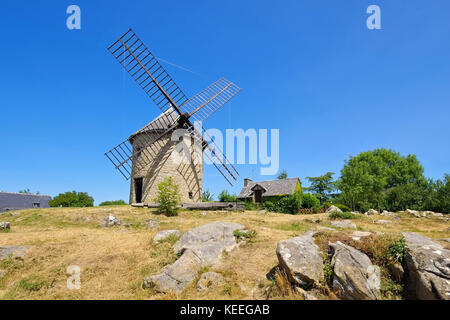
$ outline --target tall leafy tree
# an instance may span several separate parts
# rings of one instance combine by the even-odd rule
[[[79,192],[73,191],[71,192],[61,193],[48,202],[51,207],[92,207],[94,203],[94,199],[85,192]]]
[[[335,183],[333,179],[334,172],[327,172],[326,174],[321,176],[315,177],[307,177],[310,183],[310,187],[304,189],[312,192],[319,200],[321,204],[329,200],[332,192],[335,188]]]
[[[279,180],[286,179],[288,178],[288,174],[286,170],[282,170],[280,174],[279,173],[278,178]]]
[[[398,210],[403,210],[409,207],[420,207],[424,200],[424,193],[427,187],[427,182],[423,174],[423,168],[415,155],[402,156],[397,152],[383,148],[361,153],[345,161],[344,167],[341,171],[341,177],[338,183],[338,188],[342,191],[340,197],[345,204],[355,210],[365,211],[371,208],[377,209]]]

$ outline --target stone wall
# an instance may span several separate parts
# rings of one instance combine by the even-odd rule
[[[171,135],[169,134],[154,144],[152,150],[148,146],[144,148],[141,147],[152,137],[156,138],[160,133],[144,133],[134,137],[132,143],[134,150],[141,148],[140,153],[133,163],[133,170],[130,185],[130,203],[135,203],[135,178],[143,178],[143,186],[142,203],[153,203],[157,196],[158,190],[157,185],[170,175],[179,188],[180,193],[182,197],[182,202],[202,202],[202,178],[203,174],[202,153],[194,153],[194,145],[192,142],[190,148],[186,148],[191,154],[191,160],[177,161],[177,158],[183,157],[184,153],[183,149],[179,149],[180,141],[171,141]],[[152,162],[147,158],[151,158]],[[151,162],[151,164],[145,164]]]

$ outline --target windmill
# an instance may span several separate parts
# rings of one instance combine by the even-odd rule
[[[162,113],[156,118],[105,154],[115,167],[130,183],[130,203],[150,203],[156,196],[158,183],[167,176],[171,176],[180,188],[182,200],[186,202],[194,202],[201,201],[202,191],[203,167],[202,155],[204,154],[226,180],[232,185],[237,180],[238,174],[236,170],[213,140],[199,123],[205,120],[217,111],[240,91],[239,87],[224,78],[220,79],[190,99],[188,99],[172,78],[131,28],[108,48],[109,51],[160,109]],[[170,158],[175,149],[178,142],[172,140],[172,134],[178,129],[184,129],[191,139],[198,142],[201,153],[200,161],[194,159],[189,163],[174,163]],[[188,152],[195,153],[194,147],[190,146]]]

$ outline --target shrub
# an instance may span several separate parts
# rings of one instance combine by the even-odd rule
[[[322,205],[323,208],[328,209],[330,207],[331,207],[332,204],[328,202],[324,202]]]
[[[291,195],[282,198],[278,201],[277,206],[277,210],[275,211],[279,212],[291,214],[298,214],[302,202],[300,197],[296,195]]]
[[[257,233],[255,232],[257,231],[251,230],[247,231],[235,230],[233,233],[234,237],[238,240],[245,239],[249,240],[249,242],[253,242],[253,238],[255,238]]]
[[[333,212],[329,214],[329,217],[332,219],[355,219],[358,217],[354,214],[349,212]]]
[[[204,192],[203,190],[202,197],[202,202],[209,202],[213,201],[213,196],[214,196],[209,190],[205,190]]]
[[[236,202],[237,200],[237,196],[234,194],[232,195],[231,196],[227,190],[224,190],[219,194],[218,198],[220,202]]]
[[[248,199],[246,199],[244,203],[245,207],[245,210],[258,210],[260,207],[260,205]]]
[[[404,238],[400,238],[391,243],[387,249],[385,254],[388,260],[394,263],[400,262],[401,263],[402,262],[407,251],[407,246]]]
[[[350,208],[347,206],[343,204],[335,203],[337,204],[332,204],[342,210],[344,212],[350,212],[352,211],[351,208]]]
[[[105,206],[122,205],[127,205],[127,203],[123,200],[116,200],[114,201],[105,201],[99,204],[99,206]]]
[[[269,211],[276,212],[277,210],[277,204],[271,201],[267,200],[262,203],[263,208]]]
[[[318,198],[312,194],[310,194],[306,193],[302,195],[302,207],[305,208],[317,208],[320,206],[320,202]]]
[[[68,192],[58,195],[48,202],[51,207],[93,207],[94,203],[94,199],[85,192],[81,192],[71,191],[73,192]]]
[[[178,187],[173,181],[172,177],[168,177],[162,182],[158,186],[158,195],[156,199],[153,199],[159,204],[158,208],[159,212],[167,215],[168,216],[173,216],[177,215],[177,206],[181,201],[181,196],[179,193]]]

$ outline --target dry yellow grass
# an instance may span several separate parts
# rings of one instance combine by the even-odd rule
[[[23,260],[0,260],[0,269],[7,270],[6,274],[0,281],[0,299],[267,299],[296,299],[300,297],[289,291],[280,274],[272,281],[268,275],[277,264],[276,251],[277,241],[298,235],[319,225],[330,226],[327,214],[305,215],[290,215],[270,213],[260,216],[257,211],[235,212],[218,211],[208,212],[204,217],[200,211],[181,211],[178,217],[158,216],[152,209],[117,206],[96,208],[59,208],[17,211],[17,216],[3,216],[1,220],[11,221],[11,233],[0,233],[0,245],[25,245],[30,247]],[[182,232],[212,221],[228,221],[240,223],[257,232],[254,241],[243,244],[224,256],[219,266],[211,270],[219,272],[225,277],[226,283],[221,287],[205,292],[198,292],[195,288],[195,282],[180,294],[162,294],[141,288],[143,278],[149,274],[157,273],[165,266],[175,261],[177,257],[173,254],[170,243],[153,244],[151,240],[158,230],[178,229]],[[394,234],[404,231],[418,232],[435,239],[449,237],[449,223],[436,218],[420,219],[410,217],[404,214],[401,220],[395,220],[389,225],[377,224],[375,220],[391,218],[369,216],[354,220],[360,230],[377,231]],[[71,264],[81,267],[81,290],[68,290],[66,285],[67,277],[66,270]],[[126,227],[99,228],[99,222],[111,213],[131,225]],[[156,219],[160,225],[157,230],[147,230],[141,223],[149,219]]]

